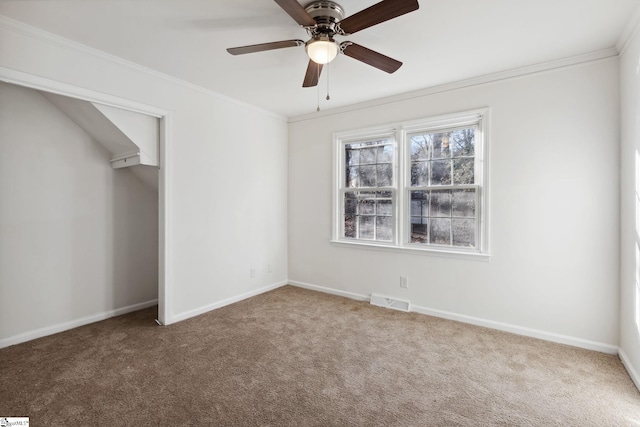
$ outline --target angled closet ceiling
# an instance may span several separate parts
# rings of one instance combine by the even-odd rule
[[[140,165],[159,166],[159,124],[157,118],[139,113],[92,102],[45,92],[40,93],[67,115],[70,119],[102,145],[111,155],[111,166],[115,169]],[[149,168],[133,168],[134,173],[157,191],[158,187],[156,170]]]

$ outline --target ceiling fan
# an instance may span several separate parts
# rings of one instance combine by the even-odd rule
[[[303,7],[297,0],[273,0],[301,26],[305,29],[311,38],[306,43],[302,40],[288,40],[237,47],[226,49],[230,54],[235,55],[245,54],[304,45],[307,54],[310,58],[302,87],[312,87],[317,85],[323,65],[329,63],[340,53],[344,54],[388,73],[393,73],[401,66],[401,62],[350,41],[336,42],[334,36],[343,36],[353,34],[359,31],[419,9],[418,0],[384,0],[351,16],[344,18],[344,10],[340,5],[332,1],[324,0],[316,0]]]

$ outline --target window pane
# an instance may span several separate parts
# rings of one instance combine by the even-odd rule
[[[426,191],[410,191],[411,199],[411,213],[410,211],[411,216],[428,216],[429,193]]]
[[[360,166],[359,171],[359,187],[374,187],[376,183],[376,165],[370,165],[368,166]]]
[[[450,137],[450,133],[437,133],[433,135],[433,159],[446,159],[451,157],[450,144],[449,146]]]
[[[344,237],[352,238],[356,238],[356,219],[355,215],[345,215],[344,224]]]
[[[453,219],[453,246],[471,247],[475,247],[475,220],[471,219]]]
[[[359,238],[364,239],[374,239],[374,232],[375,216],[361,216],[358,218],[359,222]]]
[[[424,186],[428,185],[428,162],[412,162],[411,169],[411,186]]]
[[[454,217],[475,217],[475,189],[467,189],[465,190],[454,190],[452,196],[452,213]]]
[[[376,166],[377,180],[377,186],[392,186],[392,164],[379,164]]]
[[[377,203],[377,209],[376,211],[377,215],[386,216],[392,216],[393,212],[393,208],[392,201],[390,200],[378,200]]]
[[[451,217],[451,190],[437,190],[431,192],[430,215],[432,217]]]
[[[412,243],[428,243],[428,220],[425,218],[412,218],[410,241]]]
[[[428,215],[428,200],[411,200],[411,211],[410,213],[412,217],[427,217]]]
[[[471,128],[458,130],[452,132],[451,141],[453,156],[475,156],[475,131],[472,127]]]
[[[375,200],[367,199],[363,199],[365,200],[359,200],[358,202],[358,206],[357,211],[358,215],[375,215]]]
[[[411,225],[410,232],[410,242],[415,243],[428,243],[428,223],[429,201],[429,191],[412,191],[410,194],[410,216]]]
[[[468,159],[453,159],[454,177],[454,184],[474,184],[474,161],[473,157]]]
[[[451,184],[451,162],[448,160],[436,160],[431,162],[431,185],[447,185]]]
[[[451,245],[451,219],[445,218],[431,218],[430,221],[430,244]]]
[[[375,164],[376,162],[376,148],[365,148],[360,150],[360,164]]]
[[[429,142],[426,136],[420,135],[415,136],[411,136],[410,153],[412,161],[419,160],[428,160],[428,152]]]
[[[378,147],[378,153],[377,162],[380,163],[389,162],[390,164],[393,160],[393,147],[391,144],[387,144],[382,147]]]
[[[392,232],[393,228],[392,219],[393,218],[384,216],[385,217],[378,216],[376,219],[376,240],[391,241],[393,236]]]
[[[359,150],[354,150],[349,148],[348,144],[345,148],[345,164],[349,166],[358,165],[359,163]]]
[[[347,167],[346,170],[346,176],[345,183],[346,187],[351,187],[351,188],[359,186],[358,185],[358,167]]]
[[[355,215],[357,212],[357,200],[355,199],[355,195],[352,193],[346,193],[345,195],[344,206],[344,213],[347,214]]]

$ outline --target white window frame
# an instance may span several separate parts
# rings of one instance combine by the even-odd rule
[[[398,238],[398,211],[397,207],[398,203],[398,193],[397,189],[399,177],[398,172],[398,161],[397,132],[395,128],[384,127],[386,128],[371,129],[360,131],[353,133],[348,132],[342,133],[340,139],[336,140],[334,157],[337,161],[334,185],[334,198],[337,209],[333,209],[336,216],[333,222],[335,228],[337,228],[334,233],[340,242],[346,242],[350,240],[363,244],[396,247]],[[342,237],[344,234],[344,222],[341,217],[344,211],[344,194],[349,191],[361,191],[365,192],[388,191],[392,193],[392,203],[394,207],[392,211],[392,238],[390,242],[361,239],[349,239]],[[385,187],[366,187],[360,188],[346,187],[345,182],[346,178],[345,173],[345,146],[351,144],[356,144],[360,142],[366,142],[378,139],[391,139],[393,142],[393,168],[392,185]],[[340,188],[335,188],[337,183]]]
[[[489,259],[489,190],[488,141],[490,108],[482,108],[473,110],[387,125],[379,127],[340,132],[334,133],[333,155],[334,159],[332,221],[332,244],[371,249],[419,253],[475,259]],[[465,188],[476,188],[476,248],[471,248],[410,243],[410,191],[422,189],[410,186],[411,163],[409,145],[409,135],[422,132],[434,132],[467,126],[476,125],[474,169],[475,183],[467,185],[438,186],[437,189]],[[393,237],[391,242],[384,242],[344,237],[343,203],[345,191],[353,191],[352,187],[347,189],[345,183],[345,145],[376,139],[391,137],[394,141],[393,188],[384,187],[380,189],[372,188],[364,191],[392,191],[393,208]]]

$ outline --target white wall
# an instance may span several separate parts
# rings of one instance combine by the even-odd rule
[[[409,99],[318,118],[303,118],[290,124],[289,163],[289,279],[294,282],[364,296],[374,292],[408,299],[420,309],[459,319],[610,352],[617,351],[619,294],[619,124],[618,59],[611,59]],[[490,262],[334,246],[331,242],[332,132],[486,107],[491,107],[490,142]],[[409,278],[409,289],[398,287],[401,274]]]
[[[526,331],[543,331],[547,338],[568,337],[576,343],[604,349],[616,348],[618,341],[619,279],[619,121],[618,62],[616,58],[540,74],[461,89],[289,124],[289,152],[285,119],[64,41],[0,17],[0,76],[17,73],[149,105],[171,112],[169,195],[171,203],[168,209],[170,322],[285,282],[287,275],[294,281],[364,296],[376,292],[408,298],[416,305],[459,316],[496,322]],[[470,109],[486,106],[492,109],[490,152],[491,201],[491,261],[486,262],[335,247],[329,243],[331,228],[331,132]],[[399,289],[399,275],[409,276],[409,290]],[[250,267],[257,268],[257,278],[249,278]],[[287,259],[287,213],[289,255]]]
[[[143,183],[128,170],[113,170],[110,165],[110,154],[37,91],[0,82],[0,299],[5,307],[0,312],[0,341],[38,330],[157,299],[158,285],[158,193]]]
[[[621,116],[621,266],[620,325],[620,354],[635,382],[640,387],[640,330],[636,320],[640,314],[639,297],[640,258],[637,252],[640,242],[640,206],[637,201],[640,196],[640,158],[640,71],[640,32],[636,31],[621,55],[620,64]]]
[[[169,302],[167,323],[200,313],[216,306],[284,283],[287,276],[287,122],[283,118],[109,56],[0,17],[0,76],[15,73],[43,77],[46,81],[86,89],[102,96],[107,95],[155,107],[170,112],[170,141],[165,150],[170,159],[160,169],[169,167],[167,187],[170,203],[167,210],[168,248],[167,298]],[[256,278],[249,278],[249,269],[256,267]]]

